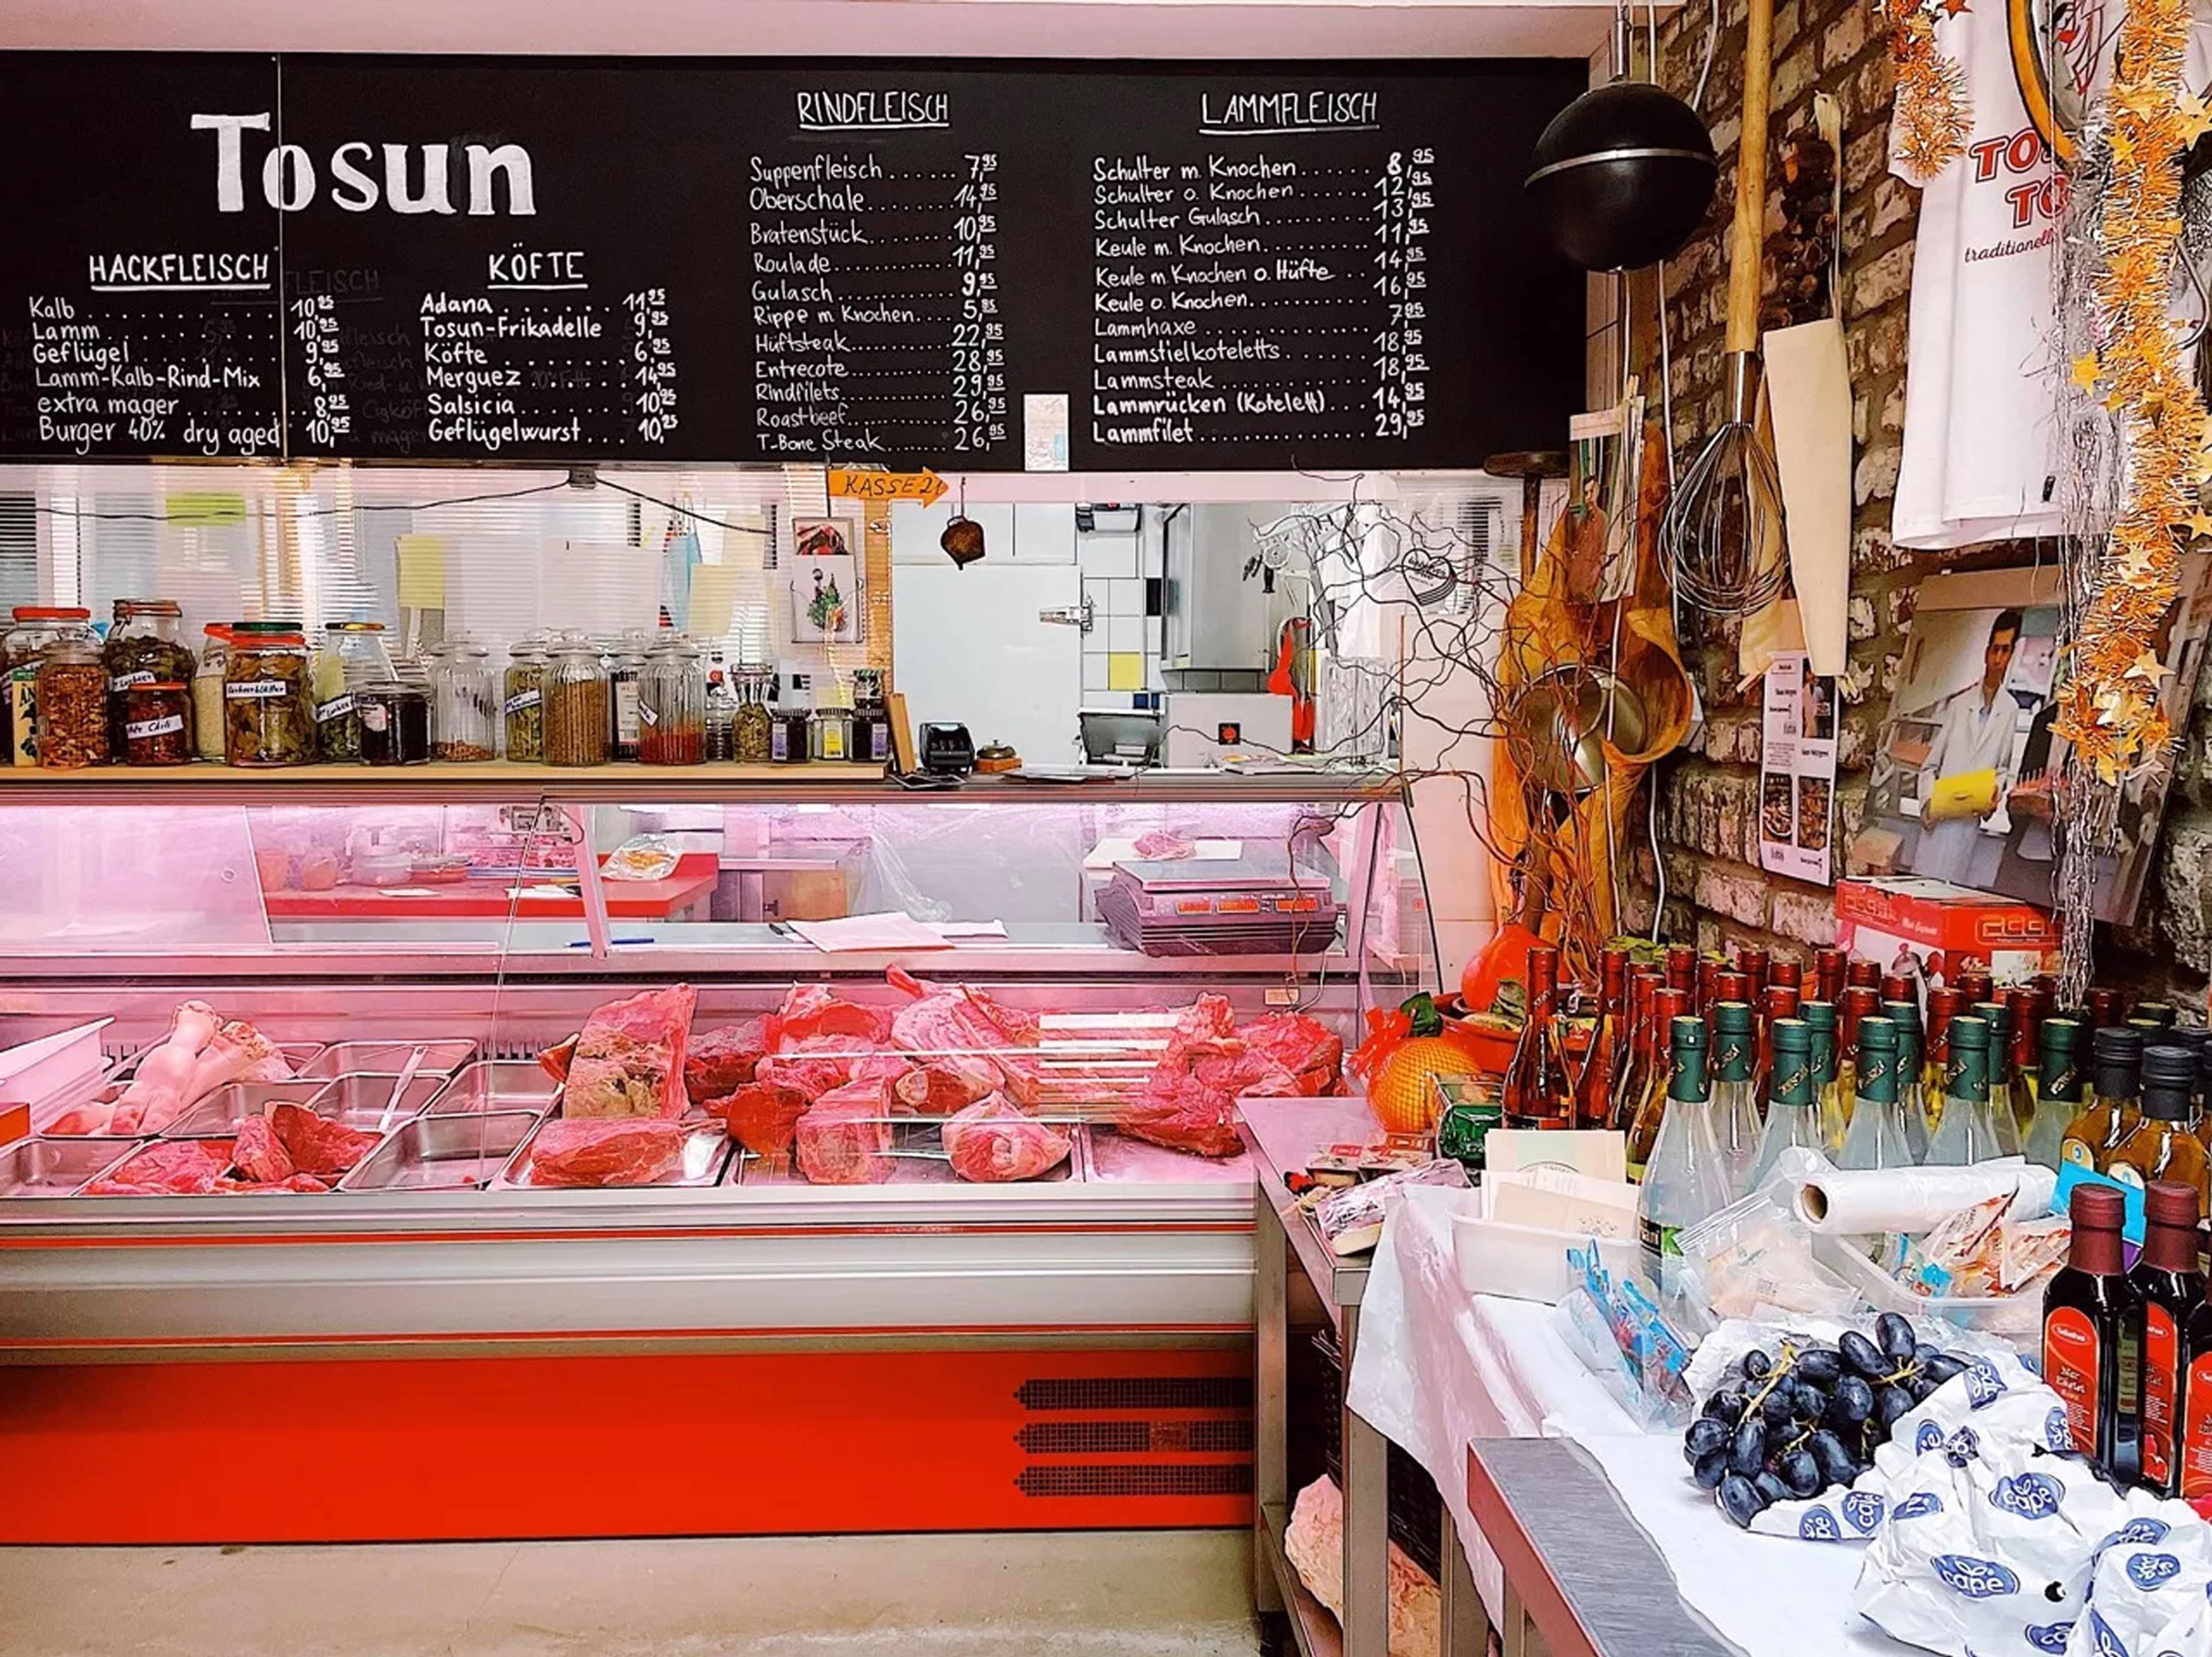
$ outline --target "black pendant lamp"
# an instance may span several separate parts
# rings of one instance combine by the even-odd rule
[[[1571,262],[1588,271],[1637,269],[1668,257],[1680,248],[1702,221],[1715,192],[1718,167],[1709,132],[1697,113],[1684,101],[1646,82],[1624,81],[1584,93],[1555,117],[1540,137],[1525,186],[1547,240]]]

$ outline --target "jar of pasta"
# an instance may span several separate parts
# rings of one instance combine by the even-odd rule
[[[303,635],[289,623],[234,623],[223,684],[226,762],[237,766],[272,767],[311,764],[316,758],[314,710],[308,655]]]
[[[87,637],[62,638],[45,649],[37,665],[35,678],[35,735],[38,765],[48,769],[74,769],[106,763],[110,758],[107,674],[100,648]]]

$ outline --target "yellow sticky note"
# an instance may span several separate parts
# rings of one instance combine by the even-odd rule
[[[398,601],[402,606],[417,609],[443,609],[447,600],[446,554],[447,543],[444,536],[416,533],[399,536],[397,545]]]
[[[1109,655],[1109,689],[1114,691],[1142,691],[1145,684],[1144,658],[1140,652],[1115,652]]]
[[[722,638],[730,633],[738,572],[734,565],[701,564],[692,569],[686,630],[694,638]]]
[[[240,524],[246,521],[247,509],[244,495],[228,492],[196,491],[170,493],[166,499],[167,521],[199,527]]]

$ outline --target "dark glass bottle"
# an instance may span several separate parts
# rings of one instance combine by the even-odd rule
[[[1705,958],[1697,963],[1693,1001],[1694,1016],[1709,1020],[1712,1007],[1723,997],[1720,988],[1721,978],[1727,970],[1726,964],[1714,958]]]
[[[1867,959],[1853,959],[1847,962],[1845,970],[1847,987],[1873,989],[1879,993],[1882,975],[1878,963]]]
[[[1669,1048],[1660,1044],[1671,1042],[1676,1020],[1687,1017],[1692,1001],[1691,991],[1664,988],[1655,992],[1650,1036],[1651,1056],[1625,1151],[1631,1174],[1641,1180],[1654,1153],[1667,1111],[1670,1075]],[[1697,1020],[1701,1045],[1705,1034],[1703,1020]]]
[[[2088,1020],[2093,1031],[2119,1024],[2122,1020],[2120,995],[2116,989],[2100,987],[2089,990],[2087,993]]]
[[[2016,986],[2007,992],[2005,998],[2009,1017],[2010,1063],[2014,1083],[2014,1101],[2019,1130],[2024,1142],[2032,1127],[2039,1087],[2039,1031],[2042,1020],[2037,992],[2029,986]]]
[[[1600,993],[1589,1052],[1578,1085],[1578,1126],[1599,1130],[1609,1126],[1615,1080],[1628,1065],[1632,1039],[1628,998],[1628,954],[1626,949],[1609,946],[1601,952]]]
[[[2140,1117],[2135,1128],[2107,1154],[2102,1171],[2122,1182],[2145,1187],[2154,1181],[2179,1183],[2197,1192],[2201,1202],[2205,1192],[2207,1165],[2204,1147],[2191,1130],[2197,1068],[2196,1053],[2185,1046],[2160,1044],[2147,1049],[2142,1061]]]
[[[2142,1352],[2140,1483],[2158,1495],[2171,1497],[2182,1494],[2181,1425],[2187,1415],[2191,1361],[2184,1347],[2191,1316],[2204,1300],[2206,1279],[2197,1268],[2197,1231],[2200,1206],[2199,1192],[2187,1185],[2160,1179],[2146,1187],[2146,1243],[2128,1279],[2144,1305],[2144,1327]]]
[[[1912,1000],[1917,1006],[1917,993],[1912,978],[1906,975],[1892,973],[1884,975],[1880,983],[1881,1000],[1884,1002]]]
[[[1966,1004],[1963,994],[1955,989],[1943,988],[1929,991],[1924,1031],[1923,1090],[1923,1111],[1931,1135],[1938,1129],[1946,1104],[1949,1057],[1949,1027],[1953,1019],[1964,1010]]]
[[[1554,945],[1532,945],[1527,956],[1528,1014],[1508,1072],[1504,1095],[1504,1123],[1507,1127],[1564,1129],[1572,1125],[1573,1092],[1559,1035],[1557,1002],[1559,952]]]
[[[2175,1008],[2169,1002],[2154,1000],[2137,1002],[2129,1021],[2134,1023],[2147,1021],[2162,1031],[2171,1030],[2175,1025],[2177,1014]]]
[[[2122,1251],[2124,1199],[2121,1192],[2106,1185],[2075,1186],[2069,1203],[2071,1233],[2069,1261],[2047,1284],[2043,1304],[2042,1339],[2044,1378],[2063,1402],[2071,1444],[2120,1477],[2132,1477],[2140,1421],[2141,1346],[2143,1314],[2141,1299],[2124,1273]]]
[[[2184,1329],[2184,1354],[2188,1367],[2180,1401],[2179,1495],[2188,1501],[2212,1497],[2212,1303],[2201,1300],[2189,1313]]]
[[[1771,959],[1768,950],[1754,947],[1745,947],[1738,950],[1734,961],[1735,969],[1748,980],[1747,992],[1738,998],[1757,1006],[1769,979]]]
[[[1625,1059],[1612,1079],[1607,1126],[1626,1134],[1632,1130],[1652,1062],[1652,1021],[1659,982],[1657,975],[1638,972],[1629,980]]]
[[[1829,947],[1816,950],[1814,962],[1814,990],[1813,999],[1838,1004],[1846,984],[1846,960],[1842,950]]]
[[[1990,1001],[1994,992],[1994,980],[1990,972],[1979,969],[1967,969],[1958,973],[1954,980],[1955,985],[1965,996],[1969,1005]]]
[[[1664,959],[1665,986],[1693,994],[1697,986],[1698,962],[1694,949],[1684,945],[1673,945],[1667,948]]]

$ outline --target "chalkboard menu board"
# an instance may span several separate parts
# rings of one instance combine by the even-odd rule
[[[276,454],[384,460],[686,462],[822,460],[970,470],[1466,466],[1492,451],[1558,441],[1582,395],[1583,283],[1540,246],[1520,186],[1537,133],[1586,79],[1578,60],[1371,66],[1317,75],[1304,65],[817,65],[790,61],[0,55],[0,128],[24,163],[0,181],[16,238],[0,249],[0,454],[46,458]]]

